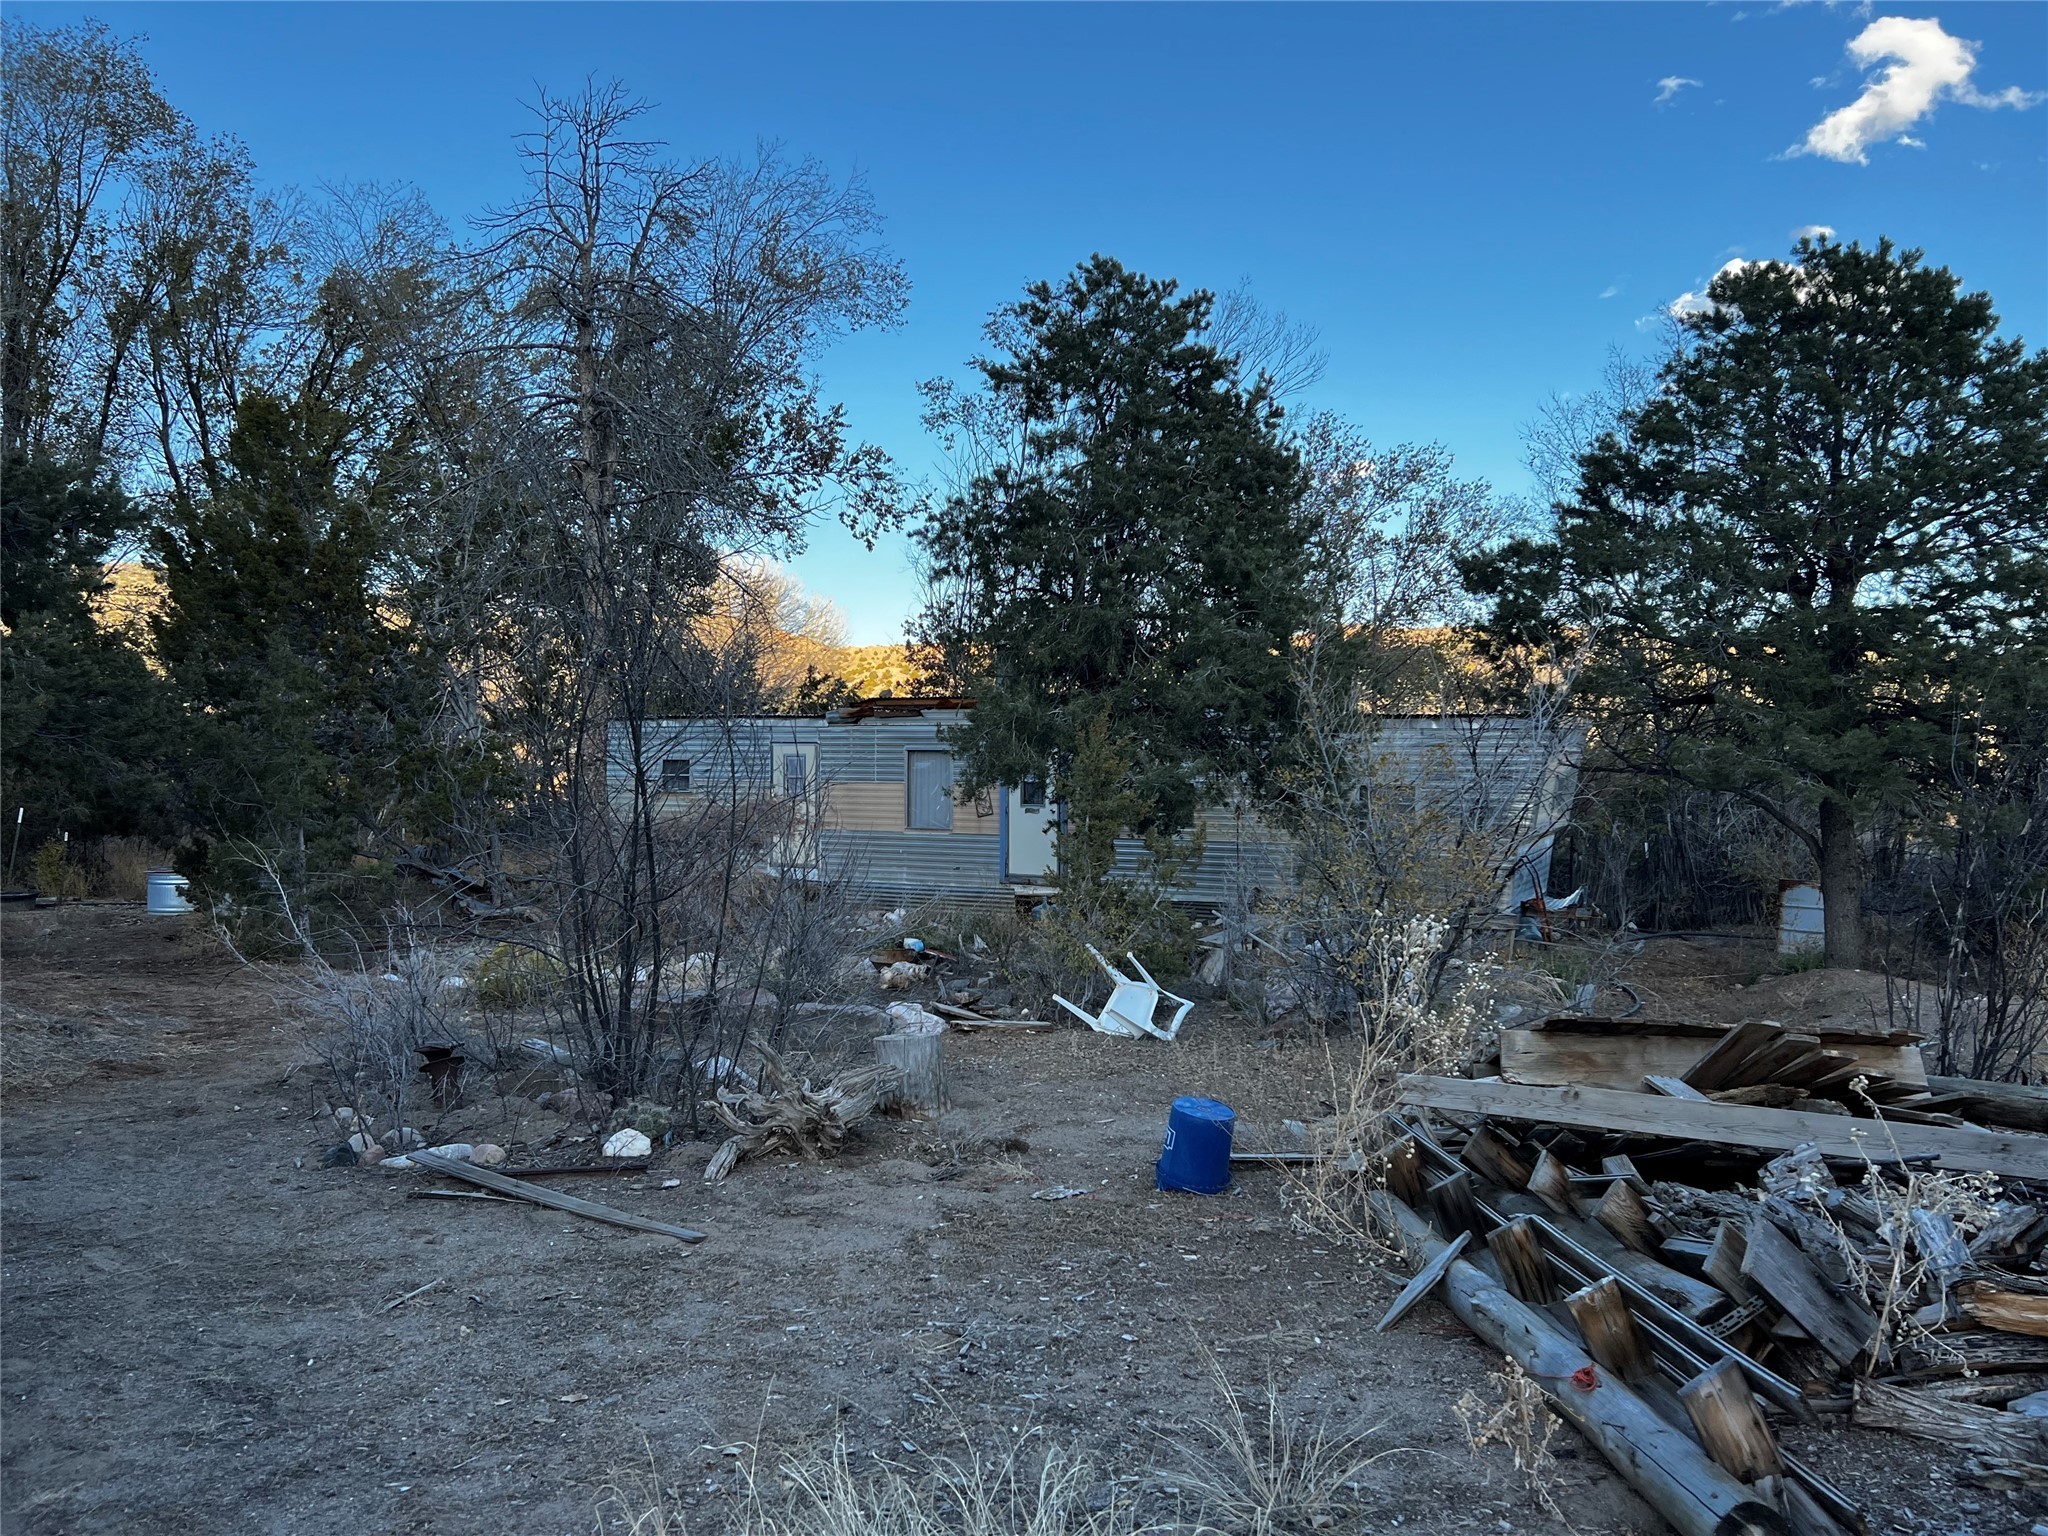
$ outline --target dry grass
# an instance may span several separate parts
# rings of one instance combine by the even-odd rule
[[[787,1453],[767,1468],[755,1447],[740,1461],[740,1493],[720,1508],[690,1510],[653,1455],[610,1474],[599,1491],[598,1531],[626,1536],[943,1536],[1307,1536],[1359,1512],[1362,1477],[1374,1463],[1407,1447],[1366,1449],[1374,1431],[1336,1434],[1322,1421],[1304,1424],[1288,1416],[1272,1383],[1256,1400],[1239,1395],[1218,1367],[1219,1408],[1184,1425],[1166,1465],[1146,1477],[1114,1477],[1085,1453],[1053,1442],[1044,1426],[1030,1426],[990,1442],[960,1428],[953,1452],[912,1453],[903,1459],[854,1452],[843,1435]],[[1147,1484],[1162,1490],[1147,1507],[1136,1491]]]
[[[168,848],[142,839],[110,837],[100,840],[86,866],[93,896],[137,901],[146,900],[149,871],[171,867],[171,854]]]
[[[1180,1464],[1173,1469],[1180,1487],[1197,1498],[1205,1526],[1235,1536],[1286,1536],[1323,1529],[1356,1512],[1361,1478],[1374,1463],[1407,1447],[1366,1448],[1378,1426],[1358,1433],[1336,1433],[1322,1420],[1304,1426],[1289,1417],[1270,1378],[1259,1400],[1249,1405],[1212,1361],[1222,1405],[1219,1413],[1194,1420],[1180,1446]]]
[[[1513,1358],[1505,1358],[1502,1370],[1489,1373],[1490,1392],[1467,1389],[1452,1407],[1475,1456],[1490,1444],[1505,1447],[1529,1489],[1545,1510],[1569,1528],[1570,1523],[1554,1499],[1552,1488],[1555,1457],[1549,1446],[1561,1422],[1550,1408],[1540,1387]]]
[[[958,1453],[923,1454],[905,1462],[854,1453],[844,1437],[784,1456],[767,1476],[755,1461],[743,1466],[745,1491],[726,1511],[701,1517],[699,1536],[964,1536],[1167,1536],[1190,1527],[1145,1522],[1112,1483],[1107,1497],[1093,1497],[1104,1477],[1089,1459],[1052,1444],[1036,1426],[989,1450],[962,1434]],[[601,1490],[598,1530],[634,1536],[688,1536],[693,1528],[678,1489],[666,1483],[651,1453],[644,1464],[614,1472]]]

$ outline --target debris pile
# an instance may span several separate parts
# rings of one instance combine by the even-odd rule
[[[1389,1323],[1437,1288],[1457,1315],[1541,1382],[1552,1401],[1680,1532],[1791,1531],[1807,1536],[1869,1529],[1850,1498],[1779,1444],[1773,1424],[1832,1415],[1958,1447],[1963,1476],[1992,1488],[2048,1485],[2048,1139],[2048,1091],[1928,1076],[1911,1036],[1802,1032],[1772,1023],[1714,1026],[1558,1018],[1503,1033],[1496,1077],[1403,1077],[1377,1208],[1419,1271],[1388,1316]]]
[[[722,1091],[713,1112],[734,1133],[719,1146],[702,1175],[707,1183],[722,1180],[742,1157],[773,1151],[792,1153],[812,1162],[837,1155],[852,1125],[874,1113],[901,1080],[897,1068],[878,1064],[845,1071],[830,1083],[814,1089],[808,1082],[788,1083],[780,1058],[765,1050],[759,1086],[748,1091]]]

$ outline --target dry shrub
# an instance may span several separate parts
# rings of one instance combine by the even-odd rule
[[[1457,1069],[1469,1060],[1481,1034],[1474,974],[1449,994],[1433,997],[1428,972],[1443,940],[1443,924],[1428,916],[1383,925],[1371,940],[1370,990],[1363,1005],[1363,1027],[1355,1044],[1325,1041],[1334,1113],[1310,1127],[1311,1162],[1294,1166],[1289,1186],[1291,1217],[1297,1226],[1324,1236],[1364,1241],[1391,1254],[1399,1251],[1364,1198],[1383,1183],[1384,1118],[1396,1107],[1399,1077],[1405,1073],[1437,1074]]]
[[[29,883],[40,895],[62,899],[81,899],[87,894],[88,884],[85,872],[80,866],[69,861],[67,844],[53,837],[39,846],[30,862]]]
[[[1271,1378],[1259,1400],[1249,1406],[1212,1360],[1212,1369],[1223,1404],[1220,1413],[1191,1422],[1192,1435],[1179,1441],[1179,1465],[1172,1470],[1180,1486],[1198,1499],[1205,1525],[1236,1536],[1286,1536],[1322,1529],[1358,1511],[1359,1478],[1378,1460],[1407,1448],[1366,1449],[1378,1426],[1359,1433],[1334,1433],[1322,1419],[1303,1427],[1287,1415]]]
[[[88,862],[87,875],[92,896],[139,901],[146,899],[149,871],[171,867],[171,853],[166,847],[137,838],[110,837],[100,840]]]
[[[1535,1380],[1513,1359],[1504,1357],[1503,1369],[1489,1373],[1490,1392],[1467,1389],[1452,1407],[1475,1457],[1488,1445],[1500,1445],[1510,1453],[1516,1471],[1522,1475],[1532,1493],[1552,1516],[1569,1525],[1551,1492],[1555,1456],[1549,1448],[1560,1423]]]

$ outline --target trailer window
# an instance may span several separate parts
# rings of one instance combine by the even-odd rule
[[[954,767],[950,754],[942,751],[911,751],[908,755],[908,829],[950,831],[952,826]]]

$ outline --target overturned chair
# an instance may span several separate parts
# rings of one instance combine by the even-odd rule
[[[1114,982],[1112,994],[1098,1016],[1091,1015],[1063,997],[1053,996],[1055,1001],[1100,1033],[1133,1039],[1148,1035],[1166,1041],[1174,1040],[1185,1018],[1194,1005],[1192,1001],[1164,991],[1132,953],[1126,956],[1141,980],[1124,975],[1092,945],[1088,945],[1088,951]],[[1163,1029],[1152,1021],[1162,999],[1178,1005],[1169,1023]]]

